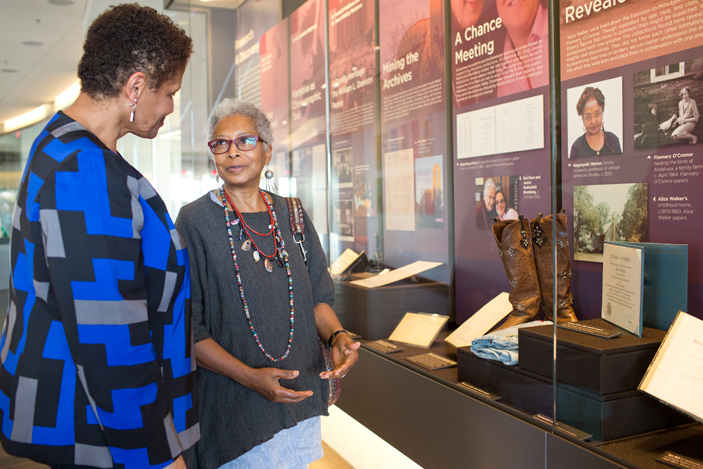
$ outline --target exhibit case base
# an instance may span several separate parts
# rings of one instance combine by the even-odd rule
[[[349,331],[356,333],[369,340],[383,339],[388,338],[407,312],[437,313],[444,314],[449,310],[448,303],[448,285],[431,281],[416,283],[405,280],[390,285],[373,288],[367,288],[352,284],[348,282],[335,280],[335,298],[334,309],[343,327]]]
[[[560,384],[557,393],[557,420],[589,434],[597,441],[606,441],[675,426],[689,422],[688,418],[654,399],[636,390],[601,395],[595,392],[573,386]],[[479,358],[471,352],[469,347],[458,348],[458,378],[483,390],[500,396],[501,400],[532,414],[543,414],[551,417],[553,392],[550,379],[525,370],[520,366],[507,366],[497,361]]]

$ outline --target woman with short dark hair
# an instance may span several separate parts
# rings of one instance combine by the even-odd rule
[[[572,146],[569,158],[575,158],[621,154],[622,152],[618,137],[613,133],[605,131],[603,116],[605,104],[605,98],[602,92],[597,88],[588,86],[584,89],[576,105],[576,109],[583,122],[584,134],[575,140]]]
[[[88,31],[79,68],[81,91],[75,103],[52,118],[33,145],[20,186],[11,236],[12,272],[8,315],[0,345],[2,361],[0,372],[0,407],[5,420],[0,437],[5,451],[56,467],[142,468],[147,467],[185,468],[181,453],[199,440],[199,419],[196,395],[191,323],[187,307],[190,283],[188,254],[164,204],[150,183],[117,152],[117,140],[128,133],[153,139],[174,107],[173,96],[178,90],[192,50],[192,40],[167,17],[148,7],[127,4],[109,8],[95,20]]]

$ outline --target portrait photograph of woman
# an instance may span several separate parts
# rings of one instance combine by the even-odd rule
[[[622,76],[573,88],[567,90],[568,152],[568,158],[598,157],[621,154],[623,150],[622,95]]]

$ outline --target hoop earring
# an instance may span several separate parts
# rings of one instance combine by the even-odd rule
[[[134,101],[135,102],[127,105],[132,107],[132,110],[130,116],[130,123],[133,123],[134,121],[135,116],[135,112],[137,105],[137,98],[135,98]]]

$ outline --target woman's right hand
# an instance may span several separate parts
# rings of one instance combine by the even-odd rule
[[[290,404],[297,403],[313,395],[313,391],[294,391],[280,385],[279,380],[282,379],[287,380],[296,378],[300,372],[293,370],[282,370],[275,368],[262,368],[258,369],[251,369],[250,377],[245,385],[254,390],[271,402]]]

